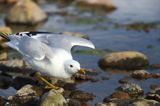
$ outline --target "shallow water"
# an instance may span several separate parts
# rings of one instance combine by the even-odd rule
[[[51,3],[47,4],[40,4],[49,14],[49,20],[36,30],[45,31],[59,32],[70,31],[83,33],[88,35],[91,41],[95,44],[96,48],[101,49],[107,49],[115,51],[135,50],[139,51],[145,54],[149,57],[150,63],[160,63],[160,45],[159,47],[160,41],[160,5],[160,0],[136,0],[132,1],[128,0],[113,0],[113,1],[119,9],[108,15],[102,16],[98,16],[98,14],[93,14],[86,12],[85,13],[81,12],[81,14],[76,16],[69,16],[71,15],[64,16],[54,13],[55,5]],[[101,56],[74,53],[74,59],[80,61],[80,62],[84,68],[95,69],[101,73],[97,76],[93,76],[100,81],[96,82],[85,82],[78,85],[77,84],[77,88],[83,90],[96,94],[96,98],[91,102],[92,105],[103,100],[103,98],[111,94],[119,85],[118,80],[129,74],[130,73],[123,73],[119,72],[117,73],[114,71],[113,73],[106,71],[101,70],[98,66],[97,63]],[[138,23],[137,22],[148,24],[152,23],[156,24],[156,28],[150,28],[149,31],[132,29],[128,30],[122,25]],[[147,80],[143,81],[134,80],[130,80],[140,85],[144,89],[145,93],[150,90],[149,86],[152,84],[159,84],[160,80],[152,79]],[[3,19],[4,15],[2,14],[0,17],[0,25],[4,25]],[[107,76],[111,78],[108,80],[102,80],[101,77],[103,76]],[[159,72],[160,70],[147,70],[150,72]],[[119,27],[115,27],[118,23]],[[17,29],[15,26],[15,33]]]

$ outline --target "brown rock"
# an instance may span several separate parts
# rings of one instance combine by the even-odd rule
[[[110,96],[113,100],[113,98],[122,100],[129,99],[130,99],[130,97],[128,93],[120,91],[116,92],[115,92]]]
[[[15,3],[19,0],[0,0],[0,3],[11,3],[9,4],[14,3]]]
[[[76,99],[82,101],[86,101],[93,100],[95,97],[95,95],[90,93],[78,90],[71,92],[70,96],[72,99]]]
[[[110,68],[121,69],[134,70],[143,68],[147,66],[148,66],[149,62],[147,57],[143,54],[139,52],[133,51],[126,51],[124,52],[119,52],[111,53],[106,55],[101,59],[99,61],[99,66],[103,69]]]
[[[2,98],[0,96],[0,106],[5,106],[5,102],[7,102]]]
[[[17,91],[16,95],[12,96],[11,96],[8,98],[10,106],[11,105],[16,105],[20,106],[25,105],[30,106],[30,105],[34,106],[32,105],[37,105],[38,102],[37,101],[39,97],[40,96],[41,96],[43,92],[38,88],[31,85],[25,85],[25,86],[21,88],[21,89]]]
[[[3,52],[1,53],[0,54],[0,62],[2,60],[6,60],[8,56],[7,52]]]
[[[11,34],[12,32],[11,28],[10,27],[2,26],[0,28],[0,33]],[[0,35],[0,41],[4,40],[3,39]]]
[[[46,13],[42,10],[41,10],[39,6],[31,0],[21,0],[17,2],[11,9],[7,15],[5,19],[8,24],[12,23],[15,24],[13,23],[18,24],[29,24],[33,25],[38,24],[38,23],[43,21],[47,19],[47,17]]]
[[[112,11],[116,9],[115,5],[110,1],[112,0],[77,0],[77,5],[82,7],[83,8],[87,8],[87,7],[91,9],[99,10]]]
[[[152,100],[142,99],[139,99],[135,100],[131,103],[127,106],[160,106],[160,103],[156,101]]]

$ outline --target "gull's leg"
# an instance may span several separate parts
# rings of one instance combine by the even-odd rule
[[[41,76],[40,72],[36,72],[35,75],[35,76],[45,83],[47,86],[44,88],[49,89],[53,89],[57,90],[61,87],[58,87],[54,85],[49,82],[44,78]]]

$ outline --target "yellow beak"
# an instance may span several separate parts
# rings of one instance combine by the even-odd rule
[[[86,72],[86,70],[85,69],[82,69],[78,70],[78,73],[83,74],[87,73]]]

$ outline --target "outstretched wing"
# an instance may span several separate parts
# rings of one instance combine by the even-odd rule
[[[74,46],[82,46],[86,47],[95,48],[95,47],[91,41],[81,38],[73,36],[65,35],[61,33],[57,33],[43,32],[22,32],[17,34],[20,34],[18,35],[25,34],[28,36],[32,37],[32,38],[40,40],[42,42],[43,42],[49,46],[53,48],[60,48],[65,49],[65,50],[70,52],[71,48]]]

